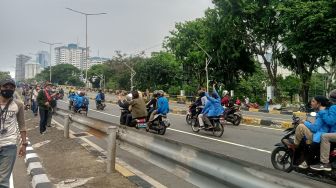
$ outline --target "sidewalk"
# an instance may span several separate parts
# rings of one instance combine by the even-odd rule
[[[105,161],[87,150],[80,143],[79,138],[75,138],[65,139],[63,136],[63,131],[58,129],[57,127],[48,127],[46,135],[40,135],[38,125],[39,117],[29,117],[29,114],[26,119],[33,118],[27,122],[28,136],[32,146],[39,157],[43,167],[49,179],[56,187],[65,188],[70,187],[101,188],[110,187],[123,188],[136,187],[134,184],[117,172],[110,174],[105,173],[106,167]]]

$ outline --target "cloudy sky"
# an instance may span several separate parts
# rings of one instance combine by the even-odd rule
[[[79,42],[80,46],[85,46],[85,17],[65,9],[67,7],[84,12],[95,13],[106,12],[106,15],[92,16],[88,18],[88,44],[91,48],[91,56],[99,55],[105,57],[109,57],[113,56],[115,50],[120,50],[125,53],[131,54],[147,49],[147,52],[152,51],[159,50],[165,36],[169,35],[169,31],[173,29],[176,22],[182,22],[203,16],[206,9],[212,6],[211,0],[0,0],[0,70],[14,72],[16,55],[34,53],[41,50],[45,50],[49,51],[49,46],[39,42],[39,40],[50,42],[60,42],[64,44]]]

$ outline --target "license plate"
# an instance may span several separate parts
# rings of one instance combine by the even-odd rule
[[[147,126],[147,124],[145,123],[138,123],[138,128],[146,128]]]

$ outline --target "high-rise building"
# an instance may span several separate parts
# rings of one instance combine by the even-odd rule
[[[68,44],[68,46],[64,46],[58,47],[55,48],[55,61],[57,65],[60,64],[71,64],[78,68],[82,70],[86,68],[86,63],[85,65],[86,59],[86,52],[85,48],[81,47],[77,47],[79,46],[76,44]]]
[[[89,57],[88,68],[88,69],[92,67],[94,65],[102,64],[110,60],[111,59],[99,57],[91,57],[90,59]]]
[[[25,66],[25,79],[29,79],[33,78],[38,74],[41,72],[40,69],[40,64],[32,61],[30,61],[26,63]]]
[[[46,51],[41,51],[37,53],[36,60],[37,63],[40,64],[40,68],[45,69],[45,68],[50,66],[50,54]]]
[[[25,65],[31,58],[31,57],[21,54],[19,55],[17,55],[16,60],[15,76],[15,80],[17,81],[21,81],[25,79]]]

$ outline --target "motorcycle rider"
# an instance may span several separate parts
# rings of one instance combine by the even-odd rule
[[[119,106],[120,107],[122,108],[122,112],[120,118],[120,124],[125,125],[126,125],[126,119],[127,121],[127,122],[131,122],[131,120],[127,120],[127,119],[131,119],[132,117],[128,109],[129,108],[129,104],[132,99],[132,95],[131,93],[125,96],[126,93],[120,93],[118,97],[118,102],[117,102]]]
[[[191,111],[191,116],[194,117],[197,113],[198,115],[197,111],[202,111],[206,103],[207,99],[205,95],[205,90],[206,89],[202,88],[198,91],[198,96],[199,96],[197,100],[192,104],[189,107]]]
[[[83,108],[87,110],[88,110],[89,100],[85,97],[85,93],[84,91],[80,91],[78,96],[77,94],[76,97],[74,99],[74,109],[76,112],[80,109]]]
[[[223,96],[224,96],[221,101],[221,105],[225,107],[228,107],[229,106],[230,98],[229,92],[226,90],[223,91]]]
[[[105,100],[105,94],[101,91],[103,90],[99,89],[98,94],[97,94],[95,99],[97,107],[98,105],[102,105],[102,101],[103,103]],[[103,104],[104,108],[105,106],[105,104]]]
[[[131,125],[133,119],[142,118],[146,118],[147,116],[147,111],[145,102],[142,97],[140,97],[139,93],[136,89],[135,91],[132,91],[132,99],[129,103],[129,110],[131,113],[131,118],[127,118],[126,121],[126,125]]]
[[[204,125],[212,126],[211,121],[210,123],[209,117],[211,117],[220,116],[224,111],[223,107],[221,106],[221,102],[220,97],[217,92],[214,83],[213,87],[213,91],[211,95],[211,97],[206,91],[205,96],[207,97],[207,101],[203,110],[201,114],[199,114],[199,122],[200,128],[204,128]]]
[[[158,93],[157,109],[152,112],[150,116],[149,121],[148,123],[151,124],[154,119],[154,117],[156,114],[160,114],[165,115],[169,112],[169,105],[168,101],[166,97],[164,97],[164,92],[163,90],[159,90]]]
[[[329,129],[329,128],[322,118],[327,111],[326,108],[331,106],[329,105],[331,105],[329,101],[326,97],[322,96],[315,96],[311,101],[311,105],[317,112],[316,118],[314,123],[312,123],[308,121],[304,121],[304,123],[298,125],[295,132],[295,136],[294,143],[292,143],[292,141],[288,139],[284,139],[283,142],[290,148],[294,149],[298,147],[302,140],[304,136],[306,139],[306,144],[312,144],[313,142],[318,143],[320,143],[322,134],[327,133]],[[304,169],[308,168],[306,161],[303,161],[299,166],[299,168],[303,168]]]
[[[150,115],[157,107],[157,101],[158,95],[158,91],[155,90],[153,93],[153,96],[150,101],[146,104],[146,108],[148,109],[148,114]]]
[[[328,125],[330,129],[328,133],[323,134],[321,138],[320,151],[320,163],[316,165],[311,165],[310,168],[319,171],[323,170],[326,171],[330,171],[332,170],[331,165],[329,161],[330,148],[331,142],[336,142],[336,89],[335,89],[330,92],[329,99],[332,104],[332,106],[328,109],[327,113],[323,114],[321,117]]]

